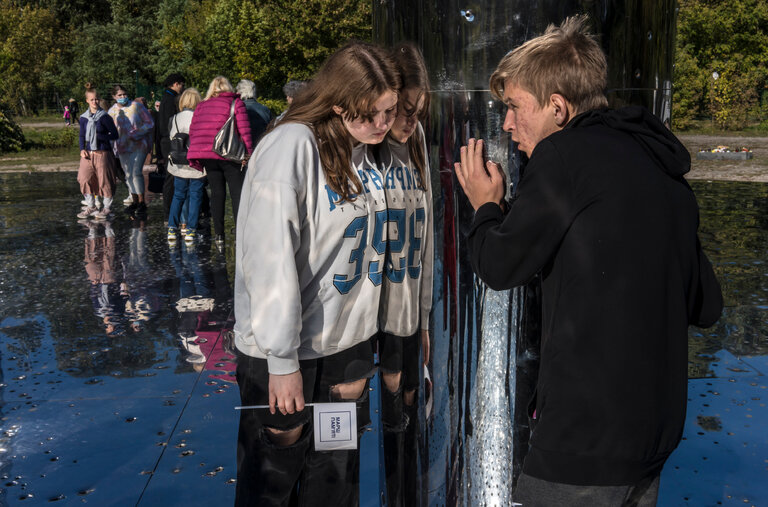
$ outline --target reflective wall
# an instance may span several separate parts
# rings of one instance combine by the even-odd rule
[[[527,446],[528,428],[527,407],[537,372],[539,309],[539,285],[536,279],[527,286],[499,293],[486,289],[469,268],[464,240],[473,212],[454,179],[452,168],[460,147],[470,136],[486,139],[490,158],[504,163],[512,193],[524,167],[508,135],[501,131],[504,111],[500,103],[493,101],[488,88],[488,78],[503,55],[519,44],[543,32],[549,23],[558,23],[568,15],[589,13],[609,60],[609,80],[607,94],[612,105],[643,104],[663,120],[669,120],[676,6],[674,0],[533,1],[373,0],[374,40],[387,46],[405,40],[415,41],[423,50],[432,83],[432,107],[425,127],[428,137],[434,199],[436,261],[431,369],[433,385],[432,405],[426,411],[421,437],[421,505],[511,505],[511,486],[518,475]]]

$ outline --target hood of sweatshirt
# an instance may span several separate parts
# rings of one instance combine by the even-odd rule
[[[630,135],[637,141],[664,172],[673,178],[679,179],[690,170],[691,159],[688,151],[671,131],[646,109],[639,106],[629,106],[617,110],[605,109],[593,110],[577,115],[565,128],[582,127],[596,125],[604,125],[610,128],[625,132]]]

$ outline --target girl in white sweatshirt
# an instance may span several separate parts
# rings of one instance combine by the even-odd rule
[[[250,161],[242,193],[237,226],[235,289],[235,342],[239,352],[237,375],[243,405],[269,405],[269,409],[246,410],[240,419],[236,505],[285,505],[298,486],[299,504],[328,505],[358,505],[358,451],[315,452],[312,445],[312,424],[307,402],[358,401],[358,427],[368,423],[367,383],[374,371],[372,340],[378,329],[378,315],[387,239],[386,200],[383,177],[372,154],[371,146],[383,142],[396,117],[400,78],[388,51],[365,43],[350,43],[332,55],[305,90],[296,98],[280,124],[262,138]]]
[[[390,231],[395,231],[388,238],[388,247],[379,316],[379,351],[381,375],[383,381],[381,414],[384,432],[384,451],[389,505],[397,506],[418,503],[417,457],[416,434],[418,427],[417,390],[423,378],[422,368],[429,360],[429,320],[432,303],[434,248],[433,244],[432,195],[425,134],[420,121],[425,118],[429,108],[429,80],[422,55],[414,45],[403,44],[393,48],[393,57],[401,74],[402,86],[399,96],[398,115],[380,153],[380,165],[385,185]]]

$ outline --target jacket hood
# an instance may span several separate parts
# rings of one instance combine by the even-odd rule
[[[671,131],[667,128],[654,116],[644,108],[639,106],[631,106],[615,110],[607,109],[593,110],[577,115],[565,128],[581,127],[595,125],[604,125],[610,128],[625,132],[634,138],[665,173],[674,178],[679,179],[690,170],[691,159],[688,151]]]

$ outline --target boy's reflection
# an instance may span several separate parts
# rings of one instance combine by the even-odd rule
[[[101,319],[108,337],[124,333],[120,326],[120,318],[124,310],[126,298],[121,292],[120,285],[117,281],[115,258],[115,235],[110,223],[106,222],[83,221],[88,230],[88,234],[85,241],[84,263],[90,284],[90,293],[95,315]]]

